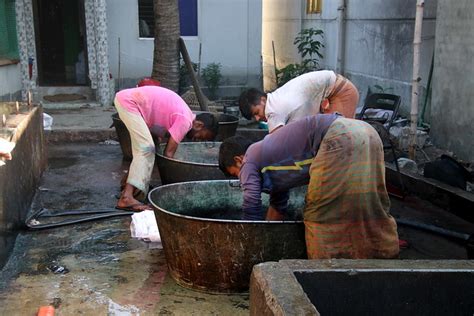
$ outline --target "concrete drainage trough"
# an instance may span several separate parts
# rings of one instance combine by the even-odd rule
[[[264,263],[254,266],[250,283],[250,315],[429,315],[474,315],[474,261],[462,260],[339,260],[284,260]]]
[[[19,229],[24,227],[24,222],[41,175],[46,165],[46,156],[44,148],[43,119],[41,107],[29,107],[21,102],[17,109],[15,101],[0,103],[0,117],[5,116],[5,126],[0,126],[0,137],[17,144],[12,152],[13,159],[0,167],[0,268],[3,266],[12,248]]]

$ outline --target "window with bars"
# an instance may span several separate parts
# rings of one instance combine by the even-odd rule
[[[197,0],[179,0],[180,29],[182,36],[197,36]],[[150,38],[154,38],[154,23],[153,0],[138,0],[139,22],[139,37]]]
[[[321,13],[322,9],[322,0],[307,0],[307,6],[306,10],[307,14],[317,13]]]
[[[16,28],[15,5],[15,0],[0,0],[0,60],[4,59],[11,60],[15,60],[19,58],[18,46]]]

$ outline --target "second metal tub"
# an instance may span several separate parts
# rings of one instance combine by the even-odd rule
[[[162,184],[168,184],[172,183],[202,180],[218,180],[227,178],[220,170],[218,166],[218,153],[221,142],[183,142],[179,145],[174,158],[169,158],[162,155],[166,144],[161,144],[158,148],[156,156],[156,162],[158,166]]]

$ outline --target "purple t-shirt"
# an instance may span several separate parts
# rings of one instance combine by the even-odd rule
[[[320,144],[330,126],[339,116],[338,114],[320,114],[313,116],[309,116],[281,127],[265,137],[262,141],[253,144],[247,149],[239,175],[240,181],[244,191],[243,204],[244,220],[261,220],[265,218],[266,210],[262,210],[261,199],[261,192],[270,193],[270,205],[282,213],[286,212],[289,189],[307,184],[309,180],[309,168],[319,149]]]

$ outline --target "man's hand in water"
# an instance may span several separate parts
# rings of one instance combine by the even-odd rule
[[[179,145],[171,136],[168,141],[164,152],[164,156],[169,158],[173,158]]]

